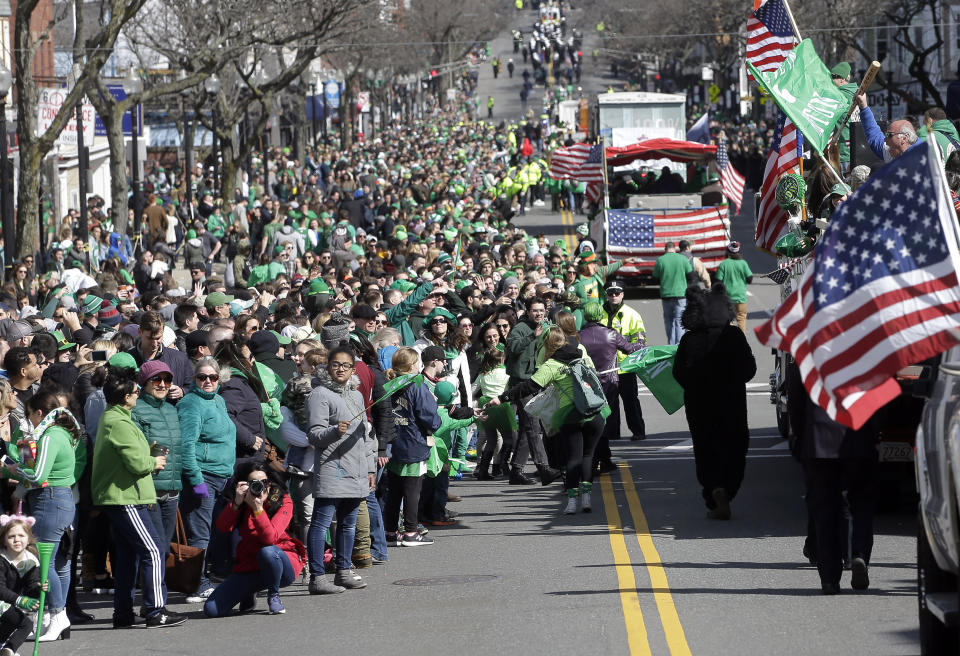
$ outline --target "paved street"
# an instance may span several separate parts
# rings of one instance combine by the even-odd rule
[[[729,522],[707,521],[695,478],[692,448],[682,410],[668,417],[647,392],[641,398],[649,437],[644,443],[616,442],[613,448],[619,471],[603,477],[595,488],[594,513],[563,516],[561,485],[518,487],[496,482],[455,481],[450,489],[464,500],[451,506],[462,518],[458,526],[431,529],[434,547],[391,549],[389,564],[360,571],[370,587],[329,597],[311,597],[300,582],[284,591],[285,616],[262,613],[216,620],[202,619],[199,606],[183,604],[183,595],[172,595],[170,607],[193,618],[183,628],[110,631],[110,597],[82,596],[83,605],[96,614],[97,623],[75,627],[70,641],[43,645],[43,654],[317,654],[355,653],[580,655],[705,654],[839,654],[918,654],[916,609],[915,550],[916,520],[908,499],[896,509],[878,514],[870,590],[853,594],[845,574],[841,596],[822,597],[817,572],[800,553],[807,525],[801,471],[778,435],[767,382],[774,358],[754,338],[752,329],[767,317],[780,298],[776,285],[761,277],[750,286],[748,336],[758,363],[758,373],[748,387],[751,442],[746,477]],[[487,95],[496,96],[495,119],[518,117],[521,62],[507,34],[491,42],[494,56],[514,57],[518,74],[493,81],[489,63],[480,68],[483,114]],[[528,231],[569,238],[580,217],[561,216],[536,207],[516,222]],[[753,250],[752,198],[733,221],[733,237],[744,243],[746,258],[756,273],[773,270],[774,259]],[[666,343],[656,290],[633,290],[629,301],[644,317],[649,344]],[[587,90],[606,87],[585,46],[587,57],[583,86]],[[594,26],[583,18],[581,28],[591,40]],[[524,12],[524,25],[532,23],[533,12]],[[539,87],[529,106],[543,99]]]

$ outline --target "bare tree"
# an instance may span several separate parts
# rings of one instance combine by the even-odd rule
[[[444,73],[441,77],[438,91],[440,102],[444,102],[446,89],[452,87],[454,71],[458,69],[454,64],[464,58],[475,43],[491,39],[502,30],[506,23],[506,14],[501,3],[494,0],[462,0],[456,3],[443,0],[411,0],[408,8],[404,12],[399,25],[402,35],[422,53],[426,63],[432,66],[442,67]]]
[[[100,0],[100,19],[96,29],[85,37],[78,30],[74,45],[74,62],[81,65],[80,73],[73,88],[68,91],[60,109],[43,135],[36,136],[38,124],[37,112],[39,92],[34,63],[40,45],[49,39],[54,25],[69,16],[69,10],[81,15],[85,0],[77,0],[72,4],[65,4],[66,11],[55,15],[38,37],[31,30],[31,19],[38,10],[39,0],[25,0],[17,4],[14,28],[14,58],[17,74],[15,83],[18,123],[17,129],[20,146],[20,163],[17,205],[17,252],[20,257],[33,251],[39,243],[39,225],[33,218],[38,214],[40,173],[44,159],[52,149],[57,138],[72,117],[75,108],[98,75],[112,51],[122,28],[141,8],[145,0]]]

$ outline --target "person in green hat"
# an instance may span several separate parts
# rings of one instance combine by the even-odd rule
[[[851,65],[847,62],[843,61],[836,64],[830,71],[833,83],[838,87],[850,104],[854,103],[854,96],[858,89],[858,85],[850,82],[851,72]],[[849,123],[841,130],[841,135],[838,145],[842,170],[841,172],[845,174],[850,162],[850,138]]]
[[[596,300],[600,299],[600,291],[604,286],[608,277],[620,269],[624,261],[617,261],[604,266],[600,265],[598,256],[595,251],[587,250],[579,255],[579,273],[578,277],[571,290],[578,295],[584,304],[592,299]]]
[[[79,305],[81,325],[79,329],[73,331],[72,338],[75,342],[81,345],[87,345],[94,341],[99,323],[97,316],[103,305],[103,299],[92,294],[88,294],[81,305]]]
[[[457,318],[448,310],[439,306],[433,308],[424,320],[424,328],[418,340],[414,343],[413,348],[420,352],[431,346],[436,346],[443,350],[447,364],[447,375],[442,379],[451,381],[460,389],[464,390],[465,399],[458,391],[456,402],[467,407],[473,407],[472,387],[466,350],[469,345],[469,340],[457,332]]]
[[[724,196],[718,173],[712,170],[707,177],[707,185],[702,188],[700,192],[701,198],[701,206],[705,207],[722,205],[724,202]]]

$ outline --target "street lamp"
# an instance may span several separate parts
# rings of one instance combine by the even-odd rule
[[[214,100],[212,112],[211,124],[212,130],[212,149],[213,171],[213,185],[215,193],[219,188],[219,174],[217,124],[217,96],[220,90],[220,82],[216,74],[213,74],[205,81],[204,86],[205,90]]]
[[[142,236],[142,227],[140,187],[138,141],[139,124],[138,120],[139,96],[143,89],[143,82],[134,68],[130,68],[122,81],[122,87],[127,97],[137,96],[137,101],[131,105],[131,133],[132,161],[131,165],[132,183],[132,194],[136,240],[139,242]]]
[[[12,184],[12,172],[9,167],[8,154],[8,140],[6,126],[6,97],[12,85],[12,73],[0,63],[0,136],[2,140],[0,156],[0,208],[0,218],[2,218],[4,243],[4,267],[6,271],[6,277],[9,281],[13,276],[13,266],[16,252],[15,243],[15,227],[13,223]]]
[[[84,248],[87,269],[90,273],[90,252],[88,234],[87,179],[88,159],[83,136],[83,97],[81,96],[78,100],[75,110],[76,116],[78,177],[79,189],[79,206],[80,220],[78,234],[80,241]],[[76,87],[82,76],[83,66],[79,63],[75,63],[69,77],[70,87]]]

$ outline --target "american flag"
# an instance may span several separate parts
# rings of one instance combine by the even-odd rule
[[[755,239],[757,246],[769,252],[774,252],[776,241],[785,233],[788,216],[786,212],[777,205],[775,196],[776,186],[782,175],[789,173],[799,173],[803,147],[803,137],[788,118],[782,115],[776,128],[761,187]]]
[[[960,342],[960,284],[957,277],[960,259],[955,215],[940,160],[932,142],[910,150],[881,169],[850,196],[833,215],[798,289],[787,297],[770,320],[755,329],[761,343],[793,354],[810,397],[833,418],[852,428],[860,428],[876,410],[900,394],[900,387],[893,377],[900,368],[928,359]]]
[[[796,39],[787,11],[785,0],[769,0],[749,15],[746,26],[747,36],[745,59],[762,72],[775,71],[794,47]],[[749,80],[754,80],[748,69]]]
[[[576,174],[591,155],[592,148],[590,144],[584,143],[579,143],[559,148],[551,154],[548,173],[551,178],[560,180],[571,179],[577,179]]]
[[[603,144],[598,144],[591,147],[589,155],[585,162],[581,165],[573,177],[578,180],[586,182],[585,196],[588,201],[598,208],[601,204],[603,199]]]
[[[725,140],[721,140],[720,144],[717,151],[717,165],[720,170],[720,174],[721,186],[724,194],[734,206],[739,215],[744,191],[745,180],[743,176],[739,174],[730,162],[725,144]]]
[[[655,214],[638,210],[611,210],[607,212],[607,254],[613,260],[626,260],[620,272],[625,275],[634,275],[651,272],[657,258],[664,253],[664,244],[669,241],[676,243],[684,239],[692,243],[691,250],[711,270],[715,269],[724,258],[725,249],[729,241],[729,225],[727,208],[722,206],[702,209],[688,212]]]

